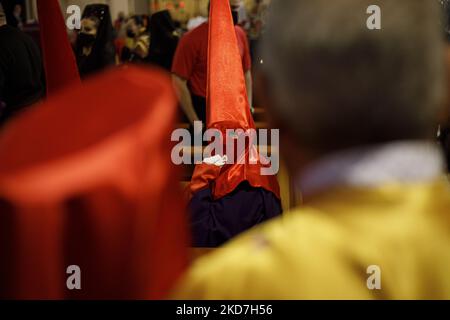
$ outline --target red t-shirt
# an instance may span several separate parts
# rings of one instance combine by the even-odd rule
[[[184,35],[179,44],[175,54],[172,69],[173,73],[182,78],[188,80],[188,84],[192,94],[204,97],[206,97],[207,75],[208,38],[209,28],[208,23],[205,23]],[[235,26],[239,49],[242,59],[243,70],[245,72],[251,69],[251,61],[248,42],[245,32],[241,27]]]

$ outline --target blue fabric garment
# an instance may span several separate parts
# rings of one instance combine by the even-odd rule
[[[189,204],[189,209],[191,216],[191,224],[194,247],[211,248],[220,246],[237,235],[253,227],[258,224],[280,215],[282,211],[280,200],[272,193],[261,188],[255,188],[244,182],[232,193],[218,200],[213,200],[211,189],[206,189],[196,193]]]

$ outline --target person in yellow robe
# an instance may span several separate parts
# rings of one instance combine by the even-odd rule
[[[304,198],[301,206],[280,218],[252,230],[211,254],[196,261],[179,285],[174,295],[175,299],[450,299],[450,183],[444,175],[444,159],[435,139],[435,129],[444,99],[444,62],[437,1],[409,0],[394,1],[352,0],[273,0],[263,47],[265,76],[260,82],[264,84],[264,101],[268,102],[274,127],[280,129],[281,147]]]

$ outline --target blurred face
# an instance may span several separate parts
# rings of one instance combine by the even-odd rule
[[[97,35],[98,28],[96,23],[93,19],[89,18],[83,18],[81,22],[81,28],[80,32],[86,34],[96,37]]]
[[[14,15],[16,16],[20,16],[22,11],[22,9],[20,5],[15,5],[14,10]]]
[[[134,38],[138,33],[139,35],[139,27],[135,20],[136,19],[130,19],[127,26],[127,36],[131,38]]]
[[[94,44],[96,40],[98,32],[98,25],[97,21],[91,18],[84,18],[81,22],[81,27],[80,31],[78,35],[77,42],[80,45],[85,48],[91,48]]]

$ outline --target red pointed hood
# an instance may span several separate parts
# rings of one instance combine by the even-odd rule
[[[251,115],[241,57],[239,51],[236,32],[228,0],[211,0],[209,26],[208,60],[207,95],[207,129],[220,129],[224,138],[223,145],[226,146],[230,139],[235,139],[236,137],[227,137],[226,129],[240,129],[244,130],[255,129],[255,125]],[[193,193],[199,190],[210,186],[211,176],[215,175],[213,190],[214,197],[218,199],[234,191],[242,182],[247,181],[254,187],[260,187],[272,192],[279,198],[279,186],[275,176],[261,176],[262,165],[256,147],[253,143],[253,136],[246,147],[244,154],[236,155],[233,164],[225,165],[221,170],[205,164],[197,165],[189,188]],[[237,164],[244,156],[247,160],[244,164]],[[249,158],[257,160],[253,165],[249,163]]]
[[[65,22],[62,13],[58,0],[38,0],[37,5],[40,29],[41,44],[45,69],[47,86],[47,96],[51,95],[68,84],[80,82],[79,74],[75,57],[67,35]]]
[[[0,134],[0,259],[2,266],[0,276],[0,297],[19,299],[158,299],[165,298],[187,265],[187,228],[183,204],[178,190],[179,179],[170,158],[170,134],[173,129],[177,110],[176,100],[169,77],[161,72],[143,68],[129,67],[114,69],[89,79],[83,85],[68,86],[38,107],[17,118]],[[66,289],[66,269],[70,264],[79,265],[82,276],[82,291]]]
[[[207,127],[219,129],[236,129],[240,128],[246,130],[255,127],[250,111],[241,58],[239,51],[236,32],[231,13],[229,1],[225,0],[216,1],[211,1],[211,10],[209,22],[209,35],[207,89],[207,98],[208,112]]]

